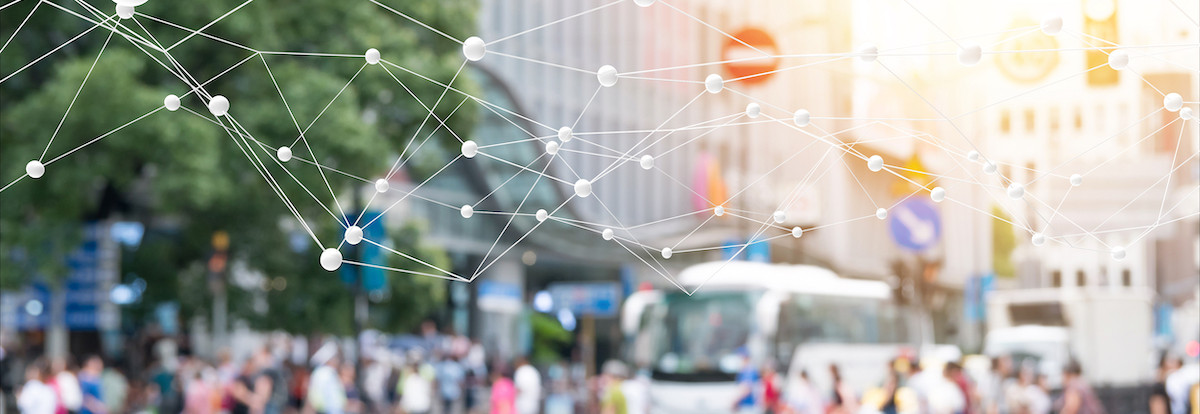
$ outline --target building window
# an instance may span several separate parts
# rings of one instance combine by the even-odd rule
[[[1082,131],[1083,127],[1083,118],[1081,109],[1076,108],[1074,114],[1074,128],[1078,131]]]
[[[1052,133],[1056,133],[1059,131],[1060,123],[1060,112],[1058,107],[1054,107],[1050,109],[1049,115],[1049,128]]]
[[[1035,126],[1036,117],[1034,109],[1028,107],[1025,111],[1024,116],[1025,130],[1027,133],[1031,133],[1035,131]]]
[[[1051,281],[1051,286],[1056,288],[1062,286],[1062,270],[1056,270],[1052,272]]]
[[[1122,271],[1122,285],[1128,287],[1132,286],[1132,277],[1130,269],[1126,269]]]
[[[1076,273],[1076,286],[1082,287],[1086,285],[1086,276],[1084,271],[1082,270],[1077,270]]]
[[[1002,133],[1007,134],[1011,133],[1011,116],[1009,111],[1006,109],[1002,110],[1000,114],[999,127]]]

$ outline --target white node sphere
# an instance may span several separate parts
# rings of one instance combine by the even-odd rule
[[[26,165],[26,171],[27,175],[34,179],[42,177],[45,171],[45,167],[40,161],[36,160],[31,160]]]
[[[876,60],[879,54],[879,51],[877,46],[873,44],[865,44],[858,49],[857,53],[862,61],[867,62],[872,62]]]
[[[181,105],[181,102],[179,97],[173,94],[169,94],[164,99],[164,106],[167,110],[171,111],[175,111],[179,109]]]
[[[556,141],[549,141],[545,146],[545,150],[547,154],[552,155],[556,155],[561,145]]]
[[[617,83],[618,77],[618,73],[614,66],[608,65],[603,65],[597,72],[597,78],[602,87],[612,87]]]
[[[208,107],[211,113],[212,113],[216,116],[223,116],[227,114],[229,109],[230,105],[229,101],[223,95],[217,95],[212,98],[208,104]]]
[[[611,228],[607,228],[602,231],[602,238],[607,241],[608,240],[612,240],[614,237],[614,232]]]
[[[990,175],[994,174],[997,172],[997,168],[995,163],[989,161],[984,165],[983,169],[984,173]]]
[[[116,13],[120,19],[129,19],[133,17],[135,11],[134,7],[120,4],[116,5]]]
[[[344,240],[348,243],[352,245],[356,245],[360,243],[363,238],[363,230],[358,225],[354,225],[349,227],[345,231],[344,236]]]
[[[1025,193],[1025,189],[1023,185],[1016,183],[1012,183],[1007,189],[1007,194],[1010,198],[1015,199],[1021,199]]]
[[[887,209],[883,208],[878,208],[875,215],[878,219],[883,220],[887,218],[888,214],[888,213]]]
[[[964,44],[960,49],[958,53],[958,59],[960,63],[966,66],[972,66],[978,64],[982,56],[982,50],[980,46],[976,44]]]
[[[810,121],[811,117],[809,111],[805,109],[800,109],[794,112],[793,119],[794,123],[798,126],[803,127],[808,125]]]
[[[647,7],[655,3],[656,0],[634,0],[635,4],[641,7]]]
[[[1045,242],[1045,236],[1041,233],[1036,233],[1032,235],[1031,241],[1034,246],[1042,246]]]
[[[460,209],[460,215],[464,218],[469,218],[473,216],[474,212],[473,207],[469,205],[463,205]]]
[[[972,161],[973,162],[977,162],[980,158],[980,154],[978,151],[972,150],[967,155],[968,160]]]
[[[1075,187],[1077,187],[1081,185],[1083,180],[1083,177],[1079,174],[1074,174],[1070,176],[1069,180],[1071,185]]]
[[[654,157],[650,155],[645,155],[641,157],[639,162],[641,167],[646,170],[652,169],[654,166]]]
[[[113,0],[117,5],[121,5],[125,6],[134,7],[144,4],[148,0]]]
[[[563,143],[568,142],[573,138],[573,131],[571,127],[564,126],[560,128],[557,132],[558,139]]]
[[[881,170],[884,165],[884,161],[881,156],[877,155],[872,155],[874,156],[869,157],[867,164],[869,170],[873,172],[877,172]]]
[[[661,251],[661,256],[665,259],[670,259],[673,254],[673,250],[669,247],[664,247]]]
[[[1046,34],[1052,36],[1058,34],[1061,30],[1063,25],[1063,21],[1061,16],[1049,16],[1044,19],[1041,23],[1041,30]]]
[[[720,217],[724,215],[725,213],[725,209],[721,206],[715,206],[713,210],[714,215]]]
[[[1171,112],[1179,111],[1182,107],[1183,103],[1181,95],[1177,93],[1169,93],[1164,97],[1163,104],[1165,109]]]
[[[1117,70],[1121,70],[1125,69],[1128,65],[1130,59],[1128,53],[1123,50],[1115,50],[1109,54],[1108,59],[1108,64],[1112,69]]]
[[[1180,118],[1184,120],[1191,120],[1194,115],[1193,109],[1189,107],[1185,107],[1180,109],[1179,114]]]
[[[379,63],[381,56],[379,51],[375,48],[371,48],[366,51],[364,56],[367,63],[373,65]]]
[[[711,74],[706,77],[705,82],[705,87],[708,92],[714,94],[721,92],[723,88],[724,83],[723,79],[720,75],[716,74]]]
[[[745,113],[749,118],[757,118],[761,113],[761,108],[759,104],[755,103],[750,103],[746,106]]]
[[[772,216],[774,221],[777,223],[783,223],[787,218],[786,212],[782,211],[775,211]]]
[[[288,162],[292,157],[292,153],[291,149],[287,146],[282,146],[277,149],[277,157],[280,161],[284,162]]]
[[[483,58],[486,51],[486,47],[484,41],[478,37],[472,36],[465,40],[462,47],[464,56],[471,61],[477,61]]]
[[[535,213],[535,217],[538,222],[544,222],[548,217],[548,212],[544,209],[540,209]]]
[[[940,187],[936,187],[931,190],[930,196],[932,201],[940,203],[940,202],[944,201],[946,196],[946,192],[944,188]]]
[[[472,140],[464,141],[461,147],[461,152],[464,157],[469,158],[474,158],[478,153],[478,144]]]
[[[374,187],[378,193],[382,193],[387,192],[390,188],[390,184],[387,179],[382,178],[375,180]]]
[[[577,196],[582,197],[589,197],[592,193],[592,186],[590,181],[586,179],[579,179],[574,185],[574,190]]]
[[[330,248],[325,250],[321,253],[319,261],[322,267],[323,268],[328,271],[333,271],[338,269],[341,265],[342,259],[342,255],[338,249]]]
[[[1113,259],[1118,260],[1123,260],[1126,256],[1126,251],[1124,247],[1119,246],[1112,248],[1111,253]]]
[[[803,234],[803,230],[801,227],[797,226],[793,227],[791,233],[794,238],[800,238]]]

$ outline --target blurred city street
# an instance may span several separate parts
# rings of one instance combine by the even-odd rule
[[[0,414],[218,413],[591,414],[1200,414],[1200,2],[1193,0],[207,0],[0,0],[0,408]]]

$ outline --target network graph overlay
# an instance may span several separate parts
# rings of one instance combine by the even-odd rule
[[[392,13],[402,21],[461,44],[462,64],[451,79],[436,79],[396,63],[367,43],[358,50],[333,50],[317,52],[268,51],[255,49],[247,39],[224,39],[204,32],[256,0],[248,0],[200,28],[191,28],[170,24],[171,15],[151,16],[139,13],[137,8],[148,0],[114,0],[115,9],[103,10],[83,1],[25,0],[38,3],[4,44],[5,49],[20,30],[39,30],[25,25],[34,13],[58,13],[85,21],[93,27],[11,73],[3,74],[0,83],[11,81],[31,66],[91,32],[91,36],[107,36],[105,47],[111,42],[127,42],[145,53],[144,58],[179,80],[183,86],[178,93],[163,96],[162,105],[76,147],[56,154],[49,151],[59,129],[52,129],[43,152],[29,154],[23,177],[0,177],[7,181],[0,193],[17,185],[39,186],[38,179],[73,161],[71,156],[79,151],[105,151],[101,146],[89,147],[100,140],[122,140],[121,130],[159,111],[182,112],[207,120],[226,133],[245,156],[248,169],[253,169],[263,178],[261,191],[270,190],[279,197],[281,212],[290,212],[318,248],[319,256],[312,259],[331,272],[343,266],[378,266],[345,259],[341,248],[366,242],[430,267],[429,272],[383,267],[395,272],[467,282],[475,280],[545,222],[556,222],[596,236],[596,243],[614,243],[690,295],[703,287],[703,283],[686,288],[677,282],[665,264],[676,254],[729,248],[725,245],[678,249],[679,244],[657,245],[640,242],[632,230],[649,223],[621,223],[602,202],[609,195],[593,191],[593,187],[619,168],[663,169],[663,155],[677,149],[662,144],[666,135],[682,130],[704,130],[708,133],[751,123],[774,124],[794,138],[811,141],[798,152],[823,150],[849,156],[865,164],[871,174],[886,174],[914,184],[916,189],[894,204],[872,206],[862,217],[806,228],[784,225],[788,218],[784,208],[799,197],[800,189],[826,176],[817,163],[774,210],[744,211],[713,201],[708,208],[681,212],[676,216],[660,221],[681,220],[694,224],[696,214],[745,220],[754,231],[750,240],[762,241],[780,238],[800,238],[810,231],[831,231],[850,221],[887,219],[890,210],[911,197],[926,197],[936,203],[958,203],[980,214],[1011,223],[1035,246],[1053,243],[1073,248],[1096,250],[1117,260],[1125,259],[1127,245],[1137,242],[1160,226],[1196,216],[1192,213],[1178,218],[1171,215],[1188,197],[1170,206],[1167,191],[1142,191],[1138,198],[1161,199],[1158,218],[1139,226],[1120,230],[1134,235],[1126,245],[1108,245],[1096,229],[1073,225],[1074,230],[1058,234],[1037,231],[1027,223],[1030,216],[1072,222],[1059,211],[1073,187],[1106,184],[1098,182],[1088,183],[1088,175],[1095,171],[1062,171],[1063,163],[1032,171],[1035,180],[1062,180],[1067,191],[1059,200],[1041,200],[1025,188],[1030,182],[1017,182],[1001,173],[1006,161],[991,156],[955,123],[959,115],[991,110],[1000,102],[989,102],[971,108],[937,108],[889,67],[889,59],[912,55],[911,46],[884,50],[870,43],[832,55],[822,53],[820,62],[789,66],[737,78],[724,79],[717,66],[742,61],[810,56],[803,50],[761,50],[664,0],[618,0],[583,12],[542,22],[506,37],[490,40],[474,36],[462,39],[452,37],[386,4],[386,0],[368,0],[382,13]],[[268,145],[280,139],[259,139],[239,121],[238,101],[205,86],[249,60],[260,58],[269,71],[264,55],[292,55],[323,59],[363,59],[361,71],[385,71],[406,91],[413,92],[394,75],[403,72],[438,86],[439,96],[413,96],[428,112],[406,149],[385,176],[374,180],[344,173],[332,166],[321,164],[321,156],[310,145],[301,121],[291,116],[299,134],[287,145]],[[549,125],[539,121],[536,114],[527,114],[486,100],[455,87],[455,81],[469,63],[494,58],[515,58],[553,68],[595,74],[596,94],[578,97],[583,103],[580,118],[596,97],[609,91],[624,78],[630,81],[683,83],[695,89],[695,97],[649,131],[641,131],[636,144],[622,148],[609,148],[597,138],[609,133],[630,133],[616,130],[576,130],[577,125]],[[604,11],[611,6],[668,9],[689,19],[694,24],[755,51],[760,55],[689,64],[689,68],[711,68],[713,73],[701,79],[648,78],[645,74],[678,68],[618,68],[610,64],[595,68],[574,68],[529,57],[508,55],[493,50],[494,44]],[[940,116],[931,122],[948,124],[956,134],[937,138],[933,133],[892,125],[887,117],[851,117],[852,114],[812,113],[807,109],[777,105],[743,92],[742,83],[753,78],[791,70],[822,70],[821,63],[855,60],[882,67],[895,78],[887,80],[916,96]],[[536,182],[543,180],[559,183],[570,188],[562,204],[540,208],[531,214],[526,203],[532,188],[514,211],[477,211],[478,204],[455,205],[416,194],[429,178],[408,191],[392,188],[388,180],[424,147],[413,144],[423,128],[448,130],[460,143],[460,151],[437,172],[454,163],[469,163],[480,158],[489,158],[521,168],[519,174],[536,174]],[[442,208],[457,210],[463,221],[481,214],[507,216],[509,225],[515,217],[532,216],[538,223],[518,238],[518,243],[503,247],[500,242],[509,226],[504,227],[479,267],[471,274],[460,274],[430,265],[427,260],[385,247],[380,240],[364,239],[364,228],[383,225],[378,222],[409,196]],[[1161,106],[1140,117],[1141,122],[1164,111],[1175,114],[1171,123],[1196,125],[1200,102],[1185,101],[1180,91],[1160,90],[1131,67],[1131,61],[1160,58],[1163,54],[1183,54],[1196,64],[1200,44],[1123,44],[1065,28],[1061,16],[1050,15],[1034,26],[992,34],[1008,36],[1000,43],[1024,37],[1044,36],[1080,39],[1091,47],[1057,49],[1063,52],[1097,51],[1106,55],[1108,61],[1074,76],[1105,66],[1140,79],[1161,96]],[[823,119],[850,118],[895,129],[908,139],[919,140],[943,152],[958,168],[942,174],[919,171],[931,181],[917,183],[904,165],[889,165],[881,155],[861,152],[854,144],[873,140],[867,136],[848,143],[822,126]],[[434,113],[440,103],[459,99],[474,102],[525,132],[529,136],[510,142],[480,144],[466,131],[451,131],[444,118]],[[215,41],[248,51],[252,54],[211,79],[197,80],[172,54],[174,48],[184,42]],[[390,205],[382,206],[382,215],[369,220],[344,213],[349,203],[341,199],[325,177],[326,172],[346,175],[373,187],[376,194],[399,191],[404,193]],[[975,66],[987,54],[1044,53],[1048,50],[989,50],[990,45],[981,45],[975,41],[986,36],[977,33],[957,34],[946,30],[907,0],[889,0],[913,9],[929,26],[945,36],[940,54],[956,54],[958,65]],[[698,101],[717,94],[735,94],[746,99],[745,110],[692,125],[671,126],[672,120]],[[1012,218],[1000,217],[937,184],[941,182],[967,183],[984,189],[991,202],[1024,203],[1027,214],[1011,214]],[[532,141],[541,142],[545,151],[533,162],[562,163],[569,176],[504,159],[499,147]],[[613,217],[606,224],[563,217],[559,212],[569,204],[592,197]],[[320,170],[322,182],[299,183],[305,193],[287,193],[279,183],[298,162]],[[597,174],[580,177],[560,153],[566,151],[603,159],[607,165]],[[149,20],[173,25],[187,35],[173,44],[162,44],[141,23]],[[344,230],[341,238],[331,240],[319,238],[310,225],[316,220],[334,220]],[[330,217],[303,217],[293,199],[310,197],[328,212]],[[63,109],[62,119],[103,108],[74,107],[75,101]],[[1199,154],[1175,151],[1173,155],[1180,167],[1190,164]],[[1061,79],[1030,86],[1004,99],[1010,100],[1036,91]],[[1163,0],[1179,11],[1178,18],[1197,26],[1197,20],[1171,0]],[[104,82],[91,76],[90,70],[74,97],[90,82]],[[183,103],[191,95],[205,107],[189,107]],[[765,174],[769,175],[781,168],[802,168],[786,164],[794,155]],[[2,14],[23,0],[15,0],[0,6]],[[538,129],[530,132],[515,122],[518,118]],[[1080,246],[1084,239],[1104,247],[1097,249]],[[685,190],[705,198],[680,180],[674,181]],[[731,200],[743,195],[744,189],[733,188]],[[1169,180],[1179,167],[1175,167],[1158,181]],[[1113,130],[1114,135],[1132,126],[1122,125]],[[1192,74],[1200,70],[1193,66],[1181,66]],[[1097,138],[1098,144],[1110,140],[1112,136]],[[1188,128],[1180,127],[1180,142]],[[102,47],[96,61],[104,59]],[[748,243],[733,247],[746,250]],[[599,147],[606,152],[588,152]]]

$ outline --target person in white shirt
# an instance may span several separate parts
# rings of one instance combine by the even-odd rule
[[[1179,413],[1188,413],[1189,404],[1193,404],[1191,401],[1193,390],[1200,385],[1200,362],[1195,361],[1191,361],[1168,376],[1165,382],[1165,387],[1169,397],[1170,403],[1170,411],[1172,414]]]
[[[318,414],[341,414],[345,412],[347,399],[345,389],[340,379],[337,368],[338,364],[336,346],[332,343],[328,343],[317,351],[312,358],[313,364],[317,365],[310,378],[307,396],[309,406]]]
[[[69,368],[67,360],[62,357],[53,359],[52,366],[54,388],[56,388],[62,404],[68,412],[77,412],[82,408],[83,400],[82,390],[76,376]]]
[[[17,402],[20,413],[31,414],[55,414],[58,398],[53,388],[46,384],[50,377],[50,372],[44,360],[36,360],[26,368],[26,382],[19,391]]]
[[[1026,386],[1024,394],[1028,414],[1049,414],[1052,408],[1053,402],[1049,394],[1049,389],[1046,375],[1042,374],[1037,374],[1033,384]]]
[[[514,381],[517,392],[516,407],[518,414],[535,414],[539,413],[540,403],[541,385],[540,376],[536,368],[529,364],[525,358],[519,357],[517,360],[518,367],[514,373]]]
[[[406,414],[429,414],[433,407],[433,382],[422,373],[422,361],[419,357],[415,358],[410,356],[408,365],[404,371],[402,382],[401,407]]]

